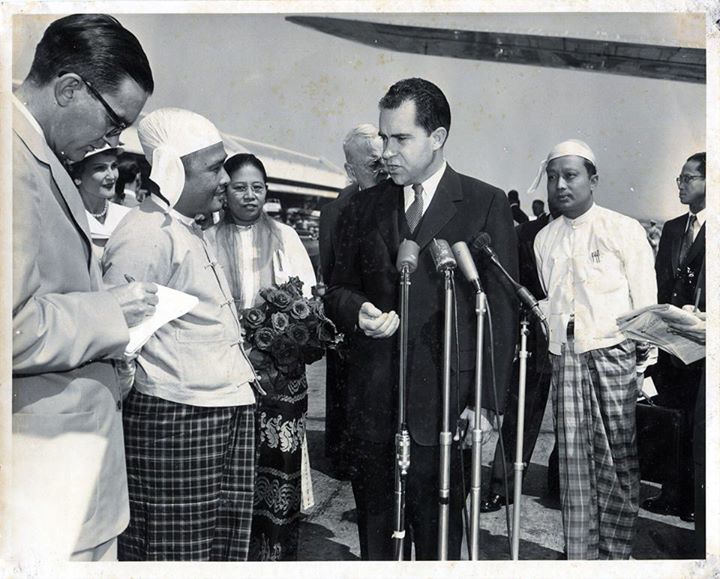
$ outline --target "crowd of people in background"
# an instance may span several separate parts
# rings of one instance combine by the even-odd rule
[[[297,221],[295,229],[279,220],[263,161],[251,153],[229,155],[213,121],[183,108],[159,108],[141,118],[137,134],[151,172],[144,178],[139,163],[124,155],[119,136],[137,118],[155,87],[150,65],[139,41],[112,16],[72,15],[53,21],[38,44],[30,72],[13,97],[13,478],[11,508],[17,552],[33,557],[78,560],[296,560],[301,507],[312,502],[305,430],[308,389],[305,367],[342,332],[343,344],[327,352],[327,451],[352,484],[362,559],[394,559],[393,512],[396,455],[399,300],[396,260],[401,242],[412,239],[419,248],[407,310],[407,424],[411,457],[405,497],[405,558],[438,560],[438,506],[444,301],[431,246],[434,239],[468,243],[489,233],[498,262],[534,294],[549,325],[532,322],[526,399],[523,463],[530,460],[549,398],[557,437],[548,472],[548,489],[559,497],[567,559],[630,559],[639,508],[696,522],[697,556],[704,557],[704,360],[688,366],[648,343],[627,339],[616,325],[618,316],[660,302],[696,311],[698,325],[674,330],[704,344],[705,302],[705,152],[688,157],[677,179],[680,200],[690,211],[657,228],[601,206],[600,164],[588,143],[570,138],[551,148],[529,192],[534,220],[521,209],[520,195],[453,170],[444,154],[451,127],[451,107],[440,87],[424,78],[407,78],[394,83],[379,100],[379,124],[353,127],[342,144],[350,185],[321,210],[318,227]],[[489,432],[501,422],[505,446],[496,448],[491,480],[480,510],[487,513],[512,503],[512,477],[504,465],[514,464],[519,372],[516,351],[521,306],[502,275],[482,253],[474,256],[492,315],[491,354],[482,367],[483,408],[474,408],[476,294],[471,284],[456,283],[450,422]],[[664,481],[661,495],[641,503],[635,410],[639,389],[646,375],[655,379],[658,405],[683,411],[687,460]],[[197,298],[192,309],[159,326],[138,349],[128,350],[130,339],[172,289]],[[458,483],[448,489],[447,558],[460,560],[466,497]],[[450,479],[462,480],[461,452],[466,442],[460,434],[451,444]],[[296,228],[319,238],[319,255],[310,256]],[[534,197],[544,177],[548,202]]]

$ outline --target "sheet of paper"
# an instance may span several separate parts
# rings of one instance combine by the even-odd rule
[[[193,309],[199,301],[197,297],[162,285],[156,284],[158,288],[158,302],[155,313],[136,326],[129,329],[130,340],[124,353],[129,356],[139,351],[142,347],[158,329],[167,323],[184,315]]]
[[[670,332],[667,320],[670,316],[675,321],[681,320],[691,322],[694,314],[668,304],[660,304],[637,310],[617,319],[618,326],[627,338],[649,343],[677,357],[685,363],[689,364],[701,359],[705,356],[705,346],[687,338]]]

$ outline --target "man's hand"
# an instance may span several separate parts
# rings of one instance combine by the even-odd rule
[[[459,418],[460,422],[466,422],[467,425],[465,431],[463,443],[463,447],[467,448],[472,445],[472,432],[475,427],[475,418],[476,414],[474,409],[466,407],[461,414]],[[490,439],[486,437],[494,428],[494,423],[495,413],[491,410],[482,407],[480,417],[480,429],[483,435],[483,441],[486,442]]]
[[[118,302],[124,315],[128,327],[134,327],[144,320],[146,316],[151,316],[155,311],[155,307],[158,302],[157,291],[157,287],[155,283],[133,282],[128,284],[114,287],[108,290]]]
[[[676,322],[668,321],[669,332],[675,334],[682,336],[701,344],[706,344],[706,312],[694,311],[693,306],[683,306],[684,310],[692,311],[696,318],[695,324],[685,324]]]
[[[383,312],[369,302],[362,303],[358,316],[358,326],[367,336],[376,339],[391,337],[399,327],[399,316],[393,311],[387,312]]]

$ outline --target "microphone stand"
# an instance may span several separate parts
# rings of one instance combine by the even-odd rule
[[[402,562],[403,558],[405,531],[405,506],[406,478],[410,465],[410,438],[407,426],[406,415],[406,384],[408,329],[408,309],[410,278],[410,272],[407,265],[403,265],[401,272],[400,317],[400,341],[399,364],[398,397],[398,427],[395,439],[396,451],[395,478],[395,494],[394,515],[395,529],[392,535],[395,549],[395,560]]]
[[[450,429],[450,380],[451,358],[452,315],[453,308],[452,293],[453,272],[450,267],[444,271],[445,281],[445,304],[443,354],[443,392],[442,426],[439,436],[440,451],[439,486],[439,513],[438,536],[438,548],[439,560],[446,561],[448,556],[449,504],[450,492],[450,464],[452,436]]]
[[[527,312],[524,307],[520,333],[519,368],[518,403],[516,443],[514,470],[513,525],[511,552],[512,560],[519,560],[520,522],[522,486],[522,477],[525,466],[523,462],[523,449],[525,401],[527,363],[528,354],[527,347],[527,339],[529,332],[529,324]]]
[[[475,309],[477,318],[476,337],[475,384],[475,422],[472,434],[472,459],[471,500],[469,544],[470,560],[479,560],[479,533],[482,469],[482,451],[483,433],[481,429],[480,419],[482,396],[483,344],[485,315],[487,311],[486,295],[478,281],[476,295],[476,304]]]

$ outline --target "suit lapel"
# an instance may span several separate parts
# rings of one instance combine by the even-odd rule
[[[422,250],[442,229],[456,214],[455,202],[463,199],[458,175],[448,165],[444,174],[439,183],[434,196],[420,224],[416,237],[416,241]]]
[[[676,230],[671,237],[672,241],[672,253],[671,251],[672,267],[673,271],[676,271],[679,266],[679,257],[682,240],[687,222],[687,214],[682,217],[684,218],[677,221]]]
[[[14,109],[13,126],[14,130],[36,158],[49,167],[59,195],[58,202],[77,228],[86,244],[88,262],[89,266],[92,255],[92,246],[87,218],[82,200],[68,172],[48,146],[43,135],[39,133],[30,124],[14,102]]]
[[[686,263],[691,263],[700,252],[704,251],[705,245],[705,224],[703,224],[694,241],[687,255],[686,259]]]
[[[385,191],[379,195],[376,210],[376,215],[379,233],[387,245],[391,250],[391,255],[394,255],[400,243],[399,234],[399,208],[403,189],[388,179]]]

